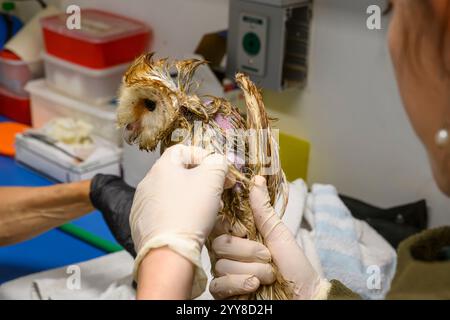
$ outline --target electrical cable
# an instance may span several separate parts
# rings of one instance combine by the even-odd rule
[[[72,223],[68,223],[63,225],[58,228],[63,232],[72,236],[78,239],[95,247],[108,253],[112,253],[124,250],[123,247],[111,241],[102,238],[80,227],[79,227]]]

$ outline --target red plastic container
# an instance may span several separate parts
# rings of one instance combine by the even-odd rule
[[[46,50],[50,54],[70,62],[90,68],[101,69],[110,67],[132,61],[136,57],[147,50],[152,39],[152,33],[149,27],[142,23],[131,19],[103,11],[92,9],[86,9],[81,11],[81,28],[72,30],[68,29],[66,23],[68,15],[64,14],[47,17],[42,19],[41,22]]]
[[[25,97],[18,96],[2,87],[0,87],[0,114],[10,119],[27,125],[31,125],[30,99]]]

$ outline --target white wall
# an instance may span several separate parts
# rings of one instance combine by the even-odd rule
[[[431,225],[450,224],[450,200],[440,194],[434,184],[423,148],[416,139],[403,110],[394,79],[386,45],[386,20],[381,31],[370,31],[365,27],[366,9],[369,4],[384,4],[383,0],[315,0],[310,57],[310,70],[308,86],[303,92],[293,91],[281,93],[265,92],[266,104],[273,114],[280,119],[278,124],[281,129],[292,134],[307,138],[312,144],[310,171],[310,182],[334,183],[341,192],[381,206],[392,206],[427,197],[431,210]],[[62,0],[63,5],[72,4],[101,8],[132,16],[153,26],[155,33],[154,49],[162,55],[179,56],[186,52],[192,52],[203,33],[226,28],[228,0]]]
[[[425,152],[412,131],[403,108],[396,86],[386,44],[387,21],[383,21],[383,31],[371,31],[366,28],[366,9],[369,4],[383,5],[385,1],[375,0],[315,0],[310,57],[310,73],[308,87],[303,93],[291,92],[282,94],[268,93],[264,97],[280,119],[280,127],[288,132],[308,138],[312,144],[310,181],[336,184],[341,192],[383,206],[392,206],[427,197],[431,211],[431,226],[450,223],[450,201],[440,193],[434,185]]]

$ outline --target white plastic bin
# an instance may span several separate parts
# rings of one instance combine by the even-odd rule
[[[53,88],[65,94],[87,102],[99,105],[105,104],[110,102],[116,97],[122,78],[130,63],[123,64],[109,68],[103,69],[93,69],[74,64],[45,53],[43,55],[47,83]]]
[[[26,89],[31,95],[31,117],[33,127],[40,128],[50,120],[60,117],[69,117],[83,120],[93,125],[96,135],[100,136],[112,142],[118,146],[122,146],[122,131],[117,128],[116,121],[116,106],[112,104],[99,106],[85,103],[81,101],[68,97],[53,90],[47,86],[45,80],[40,79],[32,81],[27,84]]]
[[[31,62],[26,62],[19,60],[14,60],[0,57],[0,86],[4,87],[8,90],[22,97],[27,97],[28,95],[24,88],[27,82],[33,79],[39,78],[43,76],[44,69],[42,60],[38,60]]]

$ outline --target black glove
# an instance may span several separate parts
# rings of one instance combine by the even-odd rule
[[[134,257],[136,257],[136,253],[134,248],[134,244],[131,237],[131,231],[129,223],[129,218],[133,200],[135,189],[127,185],[120,177],[109,175],[98,174],[91,180],[90,193],[90,199],[94,207],[102,213],[103,217],[115,238],[118,243],[122,246]]]

